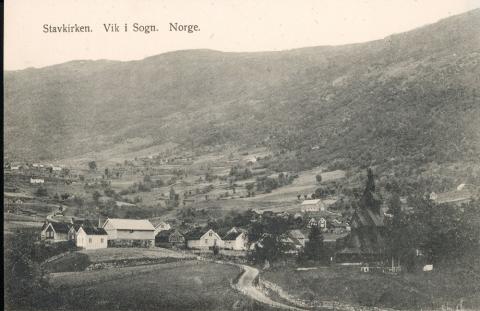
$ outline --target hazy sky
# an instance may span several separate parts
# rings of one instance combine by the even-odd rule
[[[402,32],[454,15],[480,7],[480,0],[343,0],[292,1],[269,0],[112,0],[13,0],[5,2],[5,68],[9,70],[22,69],[28,67],[41,67],[77,59],[95,59],[134,60],[172,50],[204,48],[226,51],[251,51],[282,50],[309,46],[345,44],[380,39],[391,34]],[[89,25],[94,29],[92,33],[43,33],[43,24],[76,24]],[[192,34],[169,31],[169,22],[199,25],[200,31]],[[148,34],[131,32],[131,25],[136,22],[142,24],[152,24],[158,26],[160,31]],[[103,23],[129,24],[130,32],[105,33]]]

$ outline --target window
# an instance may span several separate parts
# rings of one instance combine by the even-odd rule
[[[209,234],[210,238],[212,236],[212,232],[210,232]]]
[[[89,243],[92,243],[92,238],[89,238]]]
[[[101,239],[101,243],[104,243],[104,239],[102,237]]]
[[[54,232],[52,231],[47,231],[47,238],[54,238]]]
[[[208,244],[208,239],[205,239],[205,244]]]

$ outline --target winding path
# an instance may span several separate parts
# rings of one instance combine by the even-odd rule
[[[257,301],[274,307],[291,310],[304,311],[308,309],[302,309],[297,307],[291,306],[278,302],[274,301],[268,297],[260,290],[254,285],[254,281],[259,273],[258,269],[250,266],[244,265],[237,265],[244,270],[241,275],[236,285],[237,289],[246,295]]]

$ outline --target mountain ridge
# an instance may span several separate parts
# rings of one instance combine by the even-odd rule
[[[5,150],[7,156],[17,159],[44,158],[66,158],[113,146],[129,138],[152,136],[153,143],[175,142],[188,146],[198,147],[230,143],[242,145],[265,145],[277,151],[300,153],[314,157],[311,165],[338,158],[355,159],[362,156],[367,161],[395,156],[413,157],[423,154],[425,161],[472,157],[480,154],[480,130],[474,120],[480,116],[479,103],[480,8],[404,33],[392,35],[380,40],[337,46],[326,46],[267,52],[224,52],[206,49],[169,52],[135,61],[74,61],[42,68],[5,72]],[[452,138],[450,143],[437,131],[444,131]],[[311,152],[311,147],[319,145],[321,151]]]

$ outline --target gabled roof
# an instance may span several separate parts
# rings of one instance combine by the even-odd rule
[[[290,230],[286,233],[291,237],[297,239],[305,239],[305,236],[301,230],[296,229],[294,230]]]
[[[310,200],[305,200],[300,204],[303,205],[311,205],[318,204],[322,203],[321,199],[314,199]]]
[[[156,228],[160,227],[161,226],[169,226],[169,224],[165,222],[161,221],[157,223],[153,226]]]
[[[78,231],[80,227],[84,227],[82,228],[89,227],[95,227],[90,220],[86,219],[87,220],[77,219],[75,220],[73,220],[73,225],[70,227],[75,229],[75,231]]]
[[[135,219],[120,219],[114,218],[110,219],[111,218],[107,219],[103,227],[108,223],[112,225],[115,229],[120,230],[129,230],[150,231],[154,231],[155,229],[148,219],[143,219],[139,220]]]
[[[197,240],[201,238],[208,230],[209,229],[201,228],[195,228],[195,229],[185,234],[185,238],[188,240]]]
[[[55,232],[60,233],[68,233],[70,227],[68,224],[64,223],[52,222],[51,222],[44,224],[44,226],[42,227],[42,231],[46,229],[47,227],[51,225],[51,226]]]
[[[157,238],[161,238],[165,237],[169,238],[167,237],[174,232],[174,229],[170,229],[168,230],[164,230],[157,233],[155,237]]]
[[[194,230],[185,235],[186,239],[189,240],[197,240],[201,239],[204,235],[210,231],[221,239],[221,238],[214,230],[206,228],[198,228]]]
[[[240,231],[229,231],[222,239],[222,240],[231,241],[235,240],[244,232]]]
[[[99,228],[86,226],[81,229],[88,235],[108,235],[106,231],[102,228]]]

